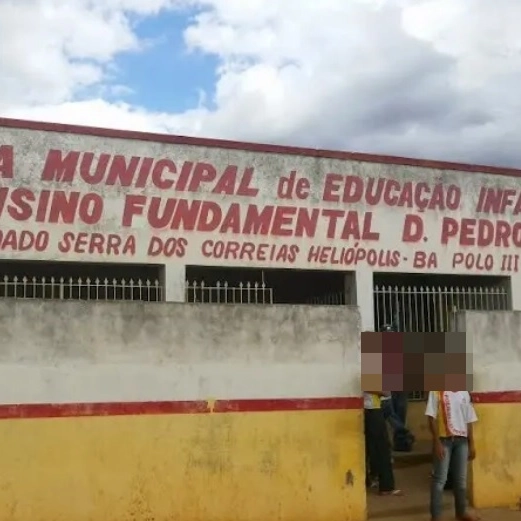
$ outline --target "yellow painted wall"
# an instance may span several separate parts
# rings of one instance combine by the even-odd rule
[[[510,507],[518,507],[521,503],[521,452],[519,448],[521,444],[521,403],[476,403],[475,407],[479,420],[475,427],[475,435],[477,458],[470,466],[469,487],[472,504],[477,508]],[[425,402],[410,402],[408,406],[408,424],[418,441],[423,442],[431,441],[424,415],[425,409]]]
[[[0,473],[0,521],[275,521],[363,521],[366,515],[362,410],[331,411],[268,412],[186,415],[160,415],[43,419],[0,420],[0,445],[2,452],[2,469]],[[353,481],[346,484],[346,475],[351,470]]]
[[[471,492],[473,504],[477,508],[484,508],[504,506],[518,507],[521,503],[521,403],[489,403],[475,405],[479,420],[475,428],[475,437],[477,457],[471,466]]]

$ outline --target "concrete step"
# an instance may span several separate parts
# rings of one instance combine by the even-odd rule
[[[414,466],[429,464],[432,459],[431,443],[429,442],[418,441],[414,444],[413,451],[409,452],[394,452],[393,455],[395,468],[406,468]]]

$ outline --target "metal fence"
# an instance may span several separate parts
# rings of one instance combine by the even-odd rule
[[[507,288],[499,286],[487,287],[480,287],[400,286],[376,286],[374,290],[375,310],[375,326],[379,329],[386,324],[395,324],[401,332],[449,332],[454,330],[455,320],[457,312],[465,310],[495,311],[507,310],[510,308],[510,297]],[[427,393],[420,391],[414,391],[409,394],[409,401],[422,401],[426,399]]]
[[[203,281],[186,281],[185,294],[185,301],[191,303],[230,304],[273,304],[273,288],[267,287],[265,283],[253,282],[242,282],[235,286],[230,285],[227,281],[221,282],[216,282],[212,284],[207,284]]]
[[[163,288],[158,280],[126,279],[89,278],[43,277],[10,277],[4,276],[0,281],[0,298],[39,299],[80,300],[111,301],[147,301],[151,302],[163,300]]]
[[[375,325],[378,329],[383,325],[393,323],[402,331],[409,332],[447,332],[452,330],[455,315],[458,311],[467,310],[493,311],[509,309],[510,303],[508,288],[498,286],[492,287],[443,287],[409,286],[405,287],[389,286],[376,286],[374,290],[375,310]]]
[[[323,305],[327,306],[328,305],[337,306],[346,305],[346,294],[342,291],[338,291],[340,292],[335,292],[322,295],[310,298],[307,303],[313,305]]]
[[[408,396],[409,401],[417,402],[420,401],[425,401],[427,398],[427,393],[423,391],[414,391],[409,393],[409,398]]]

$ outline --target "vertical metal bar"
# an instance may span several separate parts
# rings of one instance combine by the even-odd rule
[[[382,295],[382,313],[381,320],[379,326],[380,327],[384,325],[385,325],[386,318],[388,314],[387,309],[387,295],[390,289],[386,286],[382,286],[383,290]]]
[[[400,327],[400,306],[399,302],[400,300],[400,296],[399,287],[395,285],[394,289],[395,293],[394,294],[394,306],[393,313],[391,316],[391,324],[395,324],[395,327]]]
[[[373,296],[375,304],[375,322],[376,330],[378,331],[380,327],[379,321],[380,319],[380,294],[379,287],[380,286],[376,285],[373,290]]]
[[[447,291],[447,286],[444,286],[441,290],[441,294],[440,296],[442,300],[443,316],[443,322],[445,329],[445,331],[450,331],[450,320],[449,305]]]
[[[414,330],[415,332],[419,332],[421,331],[420,326],[420,312],[421,300],[419,305],[418,300],[419,288],[416,286],[412,286],[412,289],[414,297],[414,322],[415,326]]]
[[[420,321],[418,332],[425,332],[427,328],[426,323],[427,325],[427,315],[425,299],[425,287],[421,286],[419,289],[419,299],[420,303],[419,318],[419,323]]]
[[[439,332],[445,332],[444,318],[443,303],[443,298],[442,289],[439,285],[436,289],[435,305],[437,309],[436,308],[437,319],[436,319]]]
[[[503,306],[502,291],[501,287],[498,286],[496,289],[497,293],[496,292],[497,308],[499,310],[503,310]]]
[[[388,298],[388,303],[389,313],[388,317],[386,314],[385,319],[385,323],[383,324],[392,322],[392,318],[394,314],[393,303],[393,287],[389,285]]]
[[[438,293],[437,288],[436,286],[432,286],[432,312],[433,318],[432,327],[433,327],[432,331],[434,332],[438,332],[439,328],[438,313]]]
[[[502,310],[507,310],[508,308],[508,292],[503,289],[501,294],[502,296]]]
[[[432,324],[432,300],[433,292],[431,287],[427,287],[426,299],[427,315],[427,328],[428,333],[433,331]]]
[[[487,287],[485,288],[486,292],[486,296],[487,304],[486,309],[489,310],[495,310],[495,309],[492,292],[491,288]]]
[[[413,314],[412,297],[411,286],[407,286],[407,322],[406,326],[407,332],[413,332]]]

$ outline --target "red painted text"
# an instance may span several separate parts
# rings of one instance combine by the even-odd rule
[[[350,204],[362,203],[371,206],[382,206],[409,208],[414,208],[418,210],[453,211],[459,209],[461,202],[461,189],[455,185],[444,186],[441,182],[432,186],[425,182],[400,181],[386,178],[370,178],[366,179],[356,176],[344,176],[332,173],[325,176],[322,199],[327,202]]]
[[[486,219],[475,219],[467,218],[457,219],[449,217],[444,217],[442,221],[441,232],[441,242],[443,245],[450,244],[457,244],[463,246],[486,247],[490,246],[508,248],[513,246],[517,247],[521,247],[521,221],[515,222],[510,222],[502,220],[494,221]]]
[[[31,220],[38,223],[59,223],[72,224],[78,222],[88,225],[95,225],[101,220],[104,207],[103,197],[95,193],[82,194],[76,191],[71,192],[44,190],[37,193],[27,188],[16,188],[0,187],[0,219],[7,216],[16,221],[23,222]]]
[[[133,227],[137,218],[144,217],[151,228],[191,231],[210,233],[256,235],[276,237],[315,237],[320,223],[325,227],[327,238],[331,239],[375,241],[379,240],[381,234],[374,229],[372,212],[359,212],[351,210],[341,210],[269,205],[266,206],[232,204],[224,206],[212,201],[149,197],[142,195],[126,195],[121,226]]]
[[[136,252],[136,239],[133,235],[123,236],[116,234],[89,233],[83,232],[78,233],[66,232],[58,243],[58,250],[63,253],[90,254],[112,256],[128,255],[133,256]]]
[[[72,184],[74,182],[80,180],[90,185],[100,185],[143,188],[151,185],[160,190],[174,190],[178,192],[194,192],[203,191],[215,194],[255,197],[260,190],[253,186],[254,169],[250,167],[241,169],[236,165],[228,165],[220,170],[210,163],[185,161],[177,163],[170,159],[165,158],[156,160],[150,157],[141,157],[135,156],[128,158],[122,155],[115,155],[104,153],[97,156],[90,152],[50,150],[47,156],[41,176],[41,180]]]
[[[13,178],[14,163],[13,152],[13,147],[8,145],[0,145],[0,178],[11,179]]]
[[[499,215],[504,215],[509,209],[513,215],[519,215],[521,212],[521,191],[513,189],[506,189],[483,187],[480,189],[476,211],[476,212]]]

